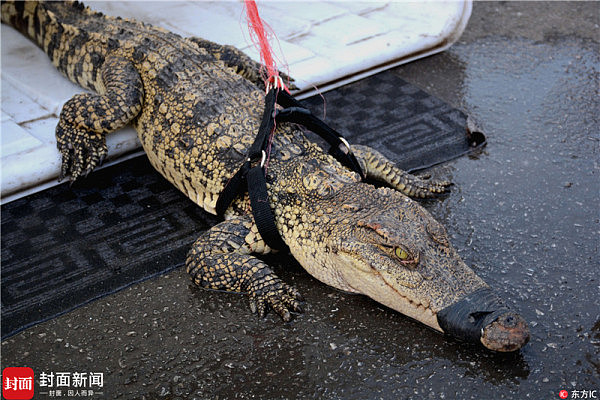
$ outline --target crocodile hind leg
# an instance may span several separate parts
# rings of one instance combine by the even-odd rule
[[[231,45],[222,45],[197,37],[190,37],[189,39],[200,47],[206,50],[216,58],[232,69],[238,74],[253,83],[261,89],[265,89],[265,85],[263,75],[267,74],[263,71],[264,67],[260,63],[255,61],[243,52]],[[285,84],[289,84],[289,88],[293,90],[298,88],[293,84],[294,80],[280,71],[279,73]]]
[[[291,311],[302,312],[301,304],[302,298],[297,290],[281,281],[265,263],[251,254],[267,254],[270,250],[263,242],[249,216],[235,218],[219,223],[202,235],[194,244],[188,255],[186,262],[187,270],[194,282],[201,287],[245,293],[249,293],[251,310],[263,317],[268,305],[285,321],[291,320]]]
[[[105,157],[107,153],[105,134],[126,126],[142,109],[143,88],[141,78],[131,63],[123,58],[113,56],[106,59],[100,70],[102,82],[100,94],[85,93],[76,95],[64,104],[62,109],[56,129],[57,146],[62,156],[62,163],[59,181],[69,174],[72,182],[80,176],[89,174]]]
[[[382,182],[411,197],[422,198],[429,198],[445,192],[451,183],[447,181],[433,181],[410,174],[400,169],[391,161],[384,156],[379,152],[367,146],[361,145],[352,145],[352,150],[360,165],[368,178]]]

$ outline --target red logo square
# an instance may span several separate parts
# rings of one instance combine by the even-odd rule
[[[568,396],[569,395],[567,390],[560,390],[559,395],[560,398],[562,399],[566,399]]]
[[[4,398],[8,400],[29,400],[33,398],[34,394],[34,372],[32,368],[26,367],[8,367],[3,370],[2,377],[2,393]]]

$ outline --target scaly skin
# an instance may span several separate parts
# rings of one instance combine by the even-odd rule
[[[58,146],[63,158],[61,176],[75,179],[92,171],[106,155],[105,135],[132,122],[151,164],[168,180],[207,212],[214,213],[217,197],[244,160],[260,124],[265,101],[260,66],[238,50],[196,38],[185,38],[140,22],[105,16],[75,3],[2,2],[2,21],[15,27],[35,41],[69,79],[97,93],[74,96],[62,109],[56,132]],[[301,130],[291,124],[278,124],[267,173],[268,191],[278,230],[295,258],[318,280],[343,290],[362,293],[442,332],[437,313],[487,285],[466,266],[449,242],[445,229],[421,206],[406,196],[431,197],[446,190],[448,182],[433,182],[409,175],[368,146],[352,147],[366,176],[395,188],[374,188],[305,138]],[[300,294],[277,277],[266,264],[254,256],[270,252],[260,236],[249,210],[247,195],[237,199],[226,212],[226,220],[203,234],[193,245],[187,259],[187,269],[195,283],[203,287],[250,293],[251,309],[263,315],[269,306],[287,322],[292,312],[301,310]],[[521,347],[528,339],[527,327],[517,329],[523,318],[500,318],[482,329],[482,343],[492,350],[511,351]]]

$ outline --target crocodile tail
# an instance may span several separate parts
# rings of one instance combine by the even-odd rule
[[[100,13],[94,12],[79,2],[33,1],[3,1],[1,5],[1,21],[13,27],[32,40],[48,55],[54,66],[72,81],[88,89],[97,89],[97,76],[98,67],[102,62],[106,53],[106,48],[99,49],[95,65],[91,66],[92,73],[85,76],[81,73],[82,65],[76,65],[83,63],[82,52],[82,47],[90,42],[90,32],[86,25],[93,24],[104,16]]]
[[[33,37],[28,34],[30,22],[26,16],[27,14],[26,8],[28,10],[33,7],[37,8],[39,2],[11,1],[2,0],[1,5],[1,22],[9,25],[31,38]]]
[[[95,13],[87,8],[82,3],[75,1],[11,1],[1,0],[1,18],[2,22],[13,27],[32,40],[47,53],[52,43],[61,41],[60,33],[65,30],[69,25],[75,27],[81,24],[86,18],[99,13]]]
[[[56,25],[58,21],[52,12],[49,13],[45,2],[41,1],[8,1],[2,0],[1,5],[1,18],[2,22],[13,27],[32,40],[39,46],[43,48],[44,39],[48,31],[52,29],[52,25]],[[66,2],[62,2],[61,6],[66,6]]]

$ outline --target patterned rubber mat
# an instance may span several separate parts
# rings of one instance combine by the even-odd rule
[[[460,156],[471,150],[470,143],[481,147],[485,142],[485,137],[479,132],[475,132],[473,137],[466,129],[466,115],[435,97],[428,94],[417,87],[402,80],[390,70],[325,93],[325,103],[321,96],[314,96],[303,101],[321,119],[325,109],[325,120],[351,143],[367,145],[374,147],[404,170],[413,171],[424,169]]]
[[[72,186],[64,184],[1,206],[1,331],[3,339],[39,322],[55,317],[96,299],[146,279],[182,266],[188,249],[200,233],[218,221],[190,201],[153,170],[145,157],[139,157],[96,172]],[[391,70],[326,93],[326,121],[345,135],[351,143],[369,144],[397,162],[403,169],[414,170],[448,160],[469,151],[465,115],[396,76]],[[323,99],[318,95],[304,101],[318,116],[322,115]]]

